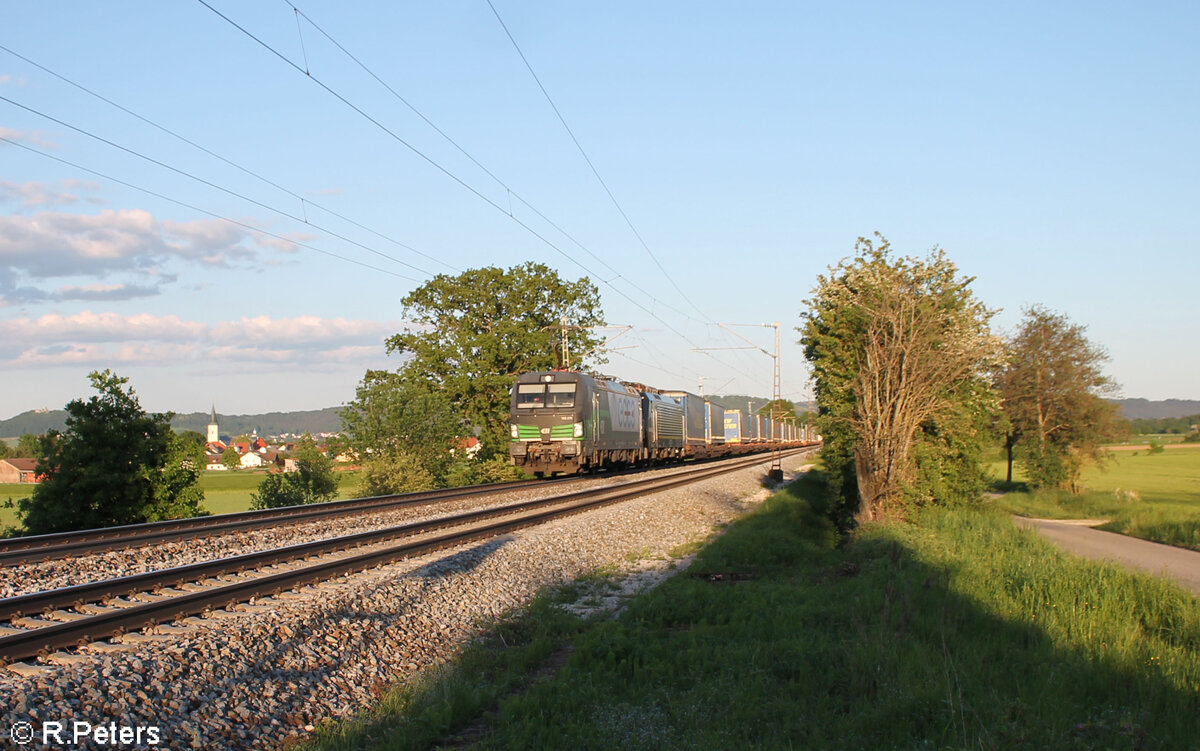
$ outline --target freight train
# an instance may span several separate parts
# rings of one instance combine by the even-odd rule
[[[519,375],[511,393],[509,455],[513,464],[538,477],[560,473],[567,474],[747,453],[808,445],[816,442],[803,440],[801,428],[791,423],[729,409],[684,391],[666,391],[601,375],[570,371],[540,371]]]

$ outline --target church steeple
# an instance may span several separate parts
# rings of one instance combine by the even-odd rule
[[[215,411],[215,404],[213,404],[211,415],[210,422],[207,426],[207,430],[206,441],[209,443],[215,443],[219,442],[219,432],[217,423],[217,419]]]

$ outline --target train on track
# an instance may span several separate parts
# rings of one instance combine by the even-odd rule
[[[666,391],[597,374],[555,370],[520,374],[511,392],[509,456],[513,464],[538,477],[704,458],[711,458],[813,445],[819,440],[792,423],[738,410],[728,410],[700,396],[682,391]]]

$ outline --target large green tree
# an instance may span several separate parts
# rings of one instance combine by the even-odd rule
[[[546,265],[530,262],[506,270],[493,267],[469,270],[455,276],[439,275],[407,295],[402,301],[410,328],[387,339],[387,351],[408,357],[401,370],[405,378],[423,381],[443,392],[465,420],[480,429],[485,453],[500,452],[507,443],[506,427],[509,395],[516,374],[529,371],[578,366],[585,357],[596,363],[601,340],[592,332],[604,323],[598,291],[587,278],[567,282]]]
[[[20,514],[27,533],[36,534],[137,523],[199,515],[204,495],[196,484],[204,465],[203,451],[180,438],[170,429],[171,413],[145,413],[127,380],[107,370],[88,375],[97,395],[87,400],[74,400],[67,405],[66,433],[51,432],[42,442],[44,455],[36,469],[46,479],[35,488],[31,497],[20,501]]]
[[[405,368],[401,373],[369,369],[356,390],[356,398],[341,412],[345,434],[351,448],[362,461],[364,466],[363,489],[368,496],[430,489],[441,485],[452,458],[451,452],[457,438],[467,432],[466,424],[449,399],[446,390],[427,380],[415,377]]]
[[[1081,472],[1086,463],[1103,461],[1102,445],[1121,435],[1122,426],[1117,407],[1102,397],[1115,392],[1118,385],[1103,373],[1103,365],[1108,359],[1105,350],[1086,339],[1085,328],[1043,307],[1035,306],[1025,309],[1024,316],[1014,335],[1007,341],[1006,356],[996,379],[1008,425],[1009,474],[1014,455],[1035,487],[1063,488],[1078,493]]]
[[[876,239],[858,238],[855,256],[831,268],[828,276],[820,276],[800,329],[806,357],[811,364],[825,445],[823,456],[841,511],[839,522],[870,520],[901,510],[908,497],[931,502],[943,493],[968,494],[980,486],[983,437],[994,402],[986,376],[997,356],[998,344],[987,328],[992,313],[970,293],[970,283],[939,248],[923,258],[893,256],[887,240],[877,234]],[[948,482],[931,483],[924,475],[931,471]]]

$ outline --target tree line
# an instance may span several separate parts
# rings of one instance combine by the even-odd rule
[[[403,358],[396,370],[369,370],[358,385],[355,398],[341,410],[343,442],[338,448],[356,456],[363,466],[361,494],[377,495],[510,479],[523,475],[507,461],[509,389],[517,373],[602,362],[597,328],[604,325],[597,288],[588,280],[566,281],[544,264],[527,263],[506,270],[492,267],[436,277],[401,299],[409,326],[387,340],[387,351]],[[203,496],[196,483],[206,464],[203,437],[191,430],[181,436],[171,431],[171,413],[145,413],[127,379],[106,370],[88,376],[97,395],[68,403],[65,430],[21,439],[19,450],[40,458],[37,471],[45,478],[18,507],[27,534],[138,523],[203,514]],[[319,502],[337,496],[337,484],[329,459],[310,440],[301,442],[294,454],[298,471],[267,475],[252,498],[256,508]],[[232,466],[234,455],[222,459]]]
[[[933,503],[952,504],[977,500],[986,484],[985,460],[998,439],[1006,446],[1011,481],[1013,463],[1022,467],[1034,488],[1061,488],[1078,492],[1083,465],[1104,460],[1102,445],[1120,436],[1124,425],[1114,405],[1104,399],[1117,385],[1101,371],[1108,354],[1086,338],[1084,328],[1041,306],[1027,307],[1015,331],[1008,337],[997,336],[990,327],[995,312],[977,299],[970,288],[973,279],[963,276],[942,250],[936,248],[924,258],[896,256],[885,238],[859,238],[854,254],[819,277],[798,331],[812,371],[819,412],[818,425],[825,439],[822,455],[837,520],[844,526],[904,514],[911,508]]]
[[[1040,306],[1029,307],[1014,333],[1002,338],[990,329],[995,313],[973,295],[971,283],[939,248],[923,258],[895,255],[884,237],[859,238],[854,254],[819,277],[797,331],[813,373],[824,467],[837,519],[843,526],[897,514],[923,504],[968,502],[979,497],[986,485],[985,460],[998,441],[1006,447],[1010,465],[1021,465],[1033,486],[1077,489],[1084,464],[1104,459],[1100,447],[1122,431],[1115,406],[1104,399],[1116,386],[1101,370],[1107,354],[1065,317]],[[376,495],[515,478],[521,473],[507,461],[507,416],[511,385],[517,373],[604,363],[603,316],[598,291],[588,278],[566,281],[544,264],[527,263],[508,269],[490,267],[436,277],[402,298],[406,328],[387,339],[387,351],[402,358],[395,370],[368,370],[342,413],[344,449],[362,464],[362,494]],[[145,414],[124,379],[104,370],[90,376],[99,395],[67,404],[67,431],[42,438],[39,470],[47,479],[22,505],[21,514],[29,532],[139,522],[201,513],[201,496],[194,484],[204,465],[201,442],[172,434],[169,414]],[[327,457],[305,445],[301,472],[268,476],[255,495],[256,507],[328,500],[337,492]],[[778,405],[795,415],[795,404]]]
[[[1134,434],[1141,435],[1166,434],[1194,434],[1200,427],[1200,413],[1188,416],[1171,418],[1142,418],[1131,420],[1131,430]]]

